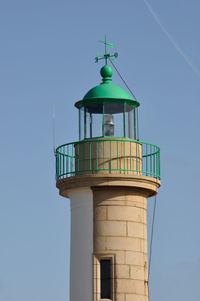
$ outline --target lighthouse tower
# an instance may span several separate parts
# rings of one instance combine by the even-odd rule
[[[75,103],[79,116],[79,141],[69,143],[59,146],[56,150],[56,173],[57,185],[60,195],[70,199],[71,213],[71,238],[70,261],[70,301],[148,301],[148,270],[147,237],[147,199],[155,195],[160,185],[160,150],[158,146],[138,139],[138,112],[139,102],[125,90],[112,82],[112,69],[108,64],[111,56],[106,50],[104,55],[96,60],[105,58],[105,65],[100,69],[101,83],[87,92],[83,99]]]

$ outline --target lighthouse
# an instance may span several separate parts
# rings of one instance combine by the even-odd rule
[[[140,105],[137,99],[123,88],[113,83],[112,78],[113,74],[111,57],[118,54],[111,55],[107,50],[107,43],[105,40],[105,53],[100,57],[96,57],[96,62],[102,59],[106,61],[100,71],[100,84],[89,90],[81,100],[74,103],[78,112],[79,132],[79,140],[61,145],[56,150],[56,183],[60,195],[70,199],[71,219],[70,264],[70,301],[148,301],[148,258],[147,235],[147,199],[157,194],[160,183],[160,150],[158,146],[140,140],[138,132],[138,109]]]

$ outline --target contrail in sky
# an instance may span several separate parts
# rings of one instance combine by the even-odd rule
[[[153,9],[152,7],[147,0],[143,0],[149,11],[153,17],[154,19],[168,39],[174,47],[176,50],[185,61],[188,65],[195,73],[200,79],[200,70],[195,66],[191,60],[182,50],[178,44],[174,39],[172,36],[161,22],[157,15]]]

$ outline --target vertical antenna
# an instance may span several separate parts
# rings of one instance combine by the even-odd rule
[[[55,155],[55,104],[53,104],[52,111],[52,137],[53,151]]]
[[[107,54],[107,47],[106,34],[104,39],[105,51],[105,64],[107,64],[107,59],[108,61]]]

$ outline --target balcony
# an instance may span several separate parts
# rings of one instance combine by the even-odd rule
[[[160,148],[157,146],[146,142],[123,138],[103,138],[86,139],[81,141],[65,144],[58,147],[55,152],[56,160],[56,180],[62,180],[70,177],[89,174],[115,174],[145,176],[152,177],[159,180],[160,178]]]

